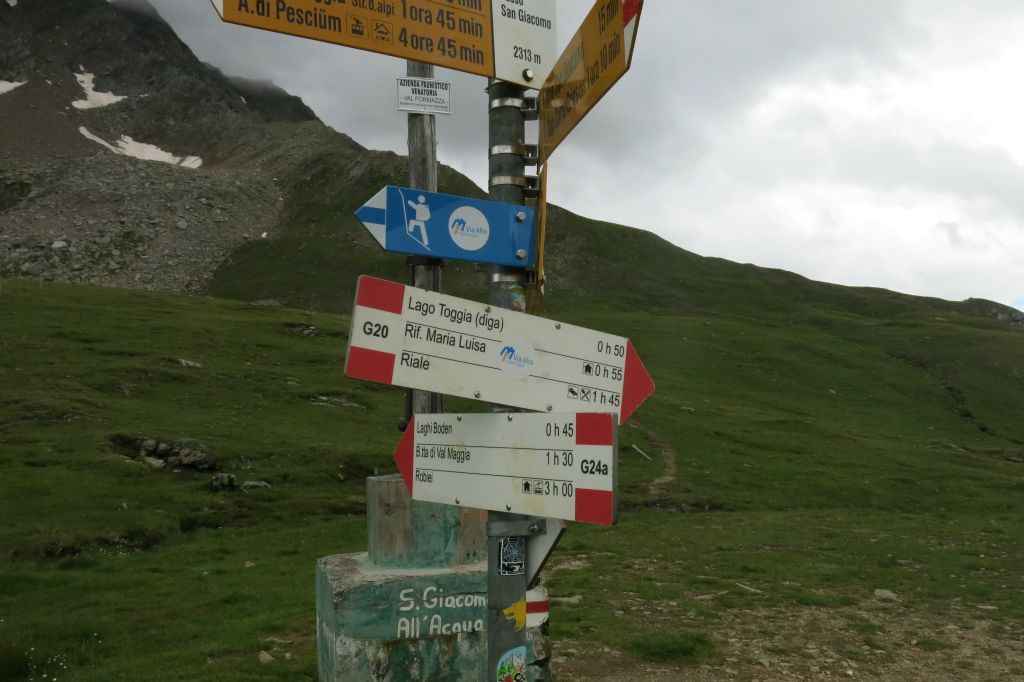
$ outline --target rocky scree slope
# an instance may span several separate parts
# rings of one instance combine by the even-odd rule
[[[357,156],[364,151],[347,137],[326,128],[300,100],[266,83],[229,78],[200,61],[146,2],[110,3],[105,0],[66,0],[59,2],[0,3],[0,203],[0,276],[26,276],[66,282],[190,291],[200,289],[220,262],[241,243],[274,232],[289,179],[308,156],[330,149],[343,156]]]

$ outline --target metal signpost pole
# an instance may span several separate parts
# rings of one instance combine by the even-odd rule
[[[539,532],[539,524],[523,516],[491,511],[488,515],[488,596],[487,619],[488,646],[487,665],[482,681],[500,680],[504,669],[514,670],[522,667],[527,658],[527,636],[525,620],[527,582],[526,559],[526,534]],[[525,165],[523,152],[525,125],[523,109],[525,89],[517,85],[494,80],[489,83],[489,199],[522,205],[525,197]],[[526,307],[522,271],[496,266],[491,271],[487,302],[495,306],[524,312]]]

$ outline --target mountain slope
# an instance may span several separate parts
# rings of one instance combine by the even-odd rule
[[[990,678],[1023,665],[1024,590],[1016,579],[1024,553],[1018,501],[1024,484],[1020,413],[1024,347],[1012,328],[910,314],[879,321],[846,314],[785,319],[592,308],[563,311],[567,321],[631,336],[659,387],[619,434],[620,525],[609,529],[573,524],[546,571],[553,596],[581,598],[552,609],[558,671],[589,680],[596,659],[629,680],[655,665],[671,667],[663,679],[693,677],[685,662],[659,662],[636,642],[666,632],[697,632],[711,640],[747,678],[768,667],[803,680],[821,676],[812,668],[841,663],[805,653],[805,646],[839,652],[866,676],[884,679],[912,662],[916,679],[963,680],[955,660],[970,660]],[[181,679],[206,680],[313,679],[315,667],[312,561],[321,555],[365,549],[365,475],[390,472],[403,393],[342,377],[347,317],[173,294],[0,279],[0,516],[0,612],[0,678],[18,680],[58,672],[61,679]],[[222,473],[271,485],[244,490],[210,490],[212,472],[154,462],[155,445],[200,442]],[[713,658],[710,673],[698,680],[731,678]],[[480,404],[450,399],[448,409],[478,411]],[[879,587],[895,592],[899,603],[872,599]],[[277,662],[262,667],[255,655],[269,649]],[[973,646],[992,652],[975,659]]]
[[[324,127],[300,100],[265,84],[230,79],[197,59],[147,3],[112,4],[102,0],[71,0],[59,3],[0,4],[0,80],[22,84],[0,97],[0,274],[129,287],[195,290],[237,245],[275,229],[283,191],[275,179],[323,144],[350,151],[360,150],[351,140]],[[308,143],[295,145],[297,135]]]
[[[301,102],[265,84],[233,80],[200,63],[145,4],[111,5],[104,0],[0,2],[0,80],[25,83],[0,97],[0,276],[0,316],[0,679],[130,679],[291,680],[315,678],[312,562],[321,555],[365,549],[365,476],[389,471],[403,404],[401,391],[346,379],[341,370],[355,278],[366,273],[405,279],[404,257],[382,254],[351,212],[385,184],[406,184],[403,157],[367,150],[318,122]],[[557,603],[551,612],[557,671],[563,679],[718,679],[862,677],[882,679],[1010,679],[1024,675],[1021,494],[1024,490],[1024,330],[1020,314],[988,301],[952,302],[813,282],[795,274],[690,254],[643,230],[602,223],[551,207],[546,315],[632,338],[658,388],[619,432],[621,524],[610,529],[574,524],[544,572]],[[118,151],[138,151],[121,135],[203,162],[196,168],[121,155],[82,134],[82,127]],[[484,275],[476,265],[452,263],[445,268],[445,291],[481,299]],[[203,449],[214,461],[202,471],[160,458],[160,445]],[[442,167],[441,191],[481,197],[469,179]],[[102,108],[77,109],[91,73],[94,91],[126,97]],[[254,487],[211,490],[212,467]],[[452,398],[447,409],[479,411],[480,404]],[[716,650],[698,667],[689,662],[710,646]],[[187,290],[223,298],[131,289]]]

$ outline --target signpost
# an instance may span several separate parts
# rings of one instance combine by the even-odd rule
[[[414,500],[605,525],[616,522],[617,422],[612,413],[525,413],[483,414],[418,414],[408,426],[393,456]]]
[[[631,61],[643,0],[598,0],[560,57],[541,88],[539,97],[540,163],[544,163],[554,150],[629,68]]]
[[[345,366],[346,376],[387,384],[421,389],[544,412],[608,411],[616,414],[621,424],[654,391],[654,385],[629,339],[362,275],[358,281]]]
[[[413,389],[407,402],[408,426],[394,455],[412,499],[406,497],[396,476],[367,483],[384,513],[370,513],[370,562],[359,555],[322,557],[317,570],[318,669],[322,680],[364,679],[381,661],[405,667],[413,657],[429,679],[460,679],[483,666],[483,679],[548,679],[546,647],[525,630],[545,622],[549,603],[542,587],[528,591],[569,520],[610,525],[616,521],[617,427],[653,392],[654,384],[628,339],[524,314],[523,268],[535,267],[534,211],[525,205],[525,88],[539,85],[539,166],[542,170],[551,153],[629,67],[643,0],[598,0],[556,65],[555,0],[210,0],[223,21],[409,59],[408,77],[398,79],[399,110],[409,111],[410,184],[424,189],[385,187],[355,213],[385,251],[409,254],[413,287],[363,275],[358,282],[345,363],[346,376]],[[434,65],[489,77],[489,202],[437,194],[433,113],[450,114],[450,86],[432,79]],[[439,294],[441,259],[492,264],[488,305]],[[538,412],[440,415],[438,392]],[[478,556],[481,527],[467,517],[487,509],[487,598],[482,599],[479,575],[465,566],[439,571],[432,563],[442,560],[449,569]],[[385,522],[399,508],[404,509],[402,523]],[[474,641],[487,629],[486,652]],[[413,529],[432,530],[412,544]],[[423,553],[443,555],[424,562]]]
[[[389,55],[525,85],[543,82],[555,60],[556,41],[555,0],[331,0],[210,0],[223,21]]]
[[[443,259],[462,260],[518,267],[531,267],[535,260],[535,242],[533,226],[534,211],[531,207],[466,198],[414,189],[386,186],[354,213],[385,251]]]

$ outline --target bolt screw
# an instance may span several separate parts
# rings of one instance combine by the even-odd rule
[[[516,251],[516,258],[521,260],[525,259],[527,254],[525,250],[521,249],[520,249]]]
[[[513,418],[511,414],[510,413],[507,417],[507,421],[511,422]]]
[[[460,500],[459,498],[455,498],[455,504],[460,504]]]
[[[556,323],[555,327],[560,330],[562,325],[560,324],[562,323]]]
[[[485,308],[485,312],[490,313],[491,311],[491,306],[486,306]]]
[[[511,507],[510,505],[506,505],[506,509],[507,511],[511,511]]]
[[[551,412],[553,408],[552,405],[547,405],[547,411]]]
[[[529,531],[532,533],[536,534],[540,532],[540,525],[535,523],[536,524],[531,524],[529,527]]]
[[[521,211],[520,211],[516,213],[515,217],[518,222],[524,222],[526,218],[527,217],[525,212]]]
[[[457,421],[462,421],[462,415],[457,415]]]
[[[535,75],[532,69],[527,68],[522,71],[523,79],[529,82],[534,79]]]
[[[474,393],[474,397],[478,399],[481,397],[481,393],[478,391]]]

